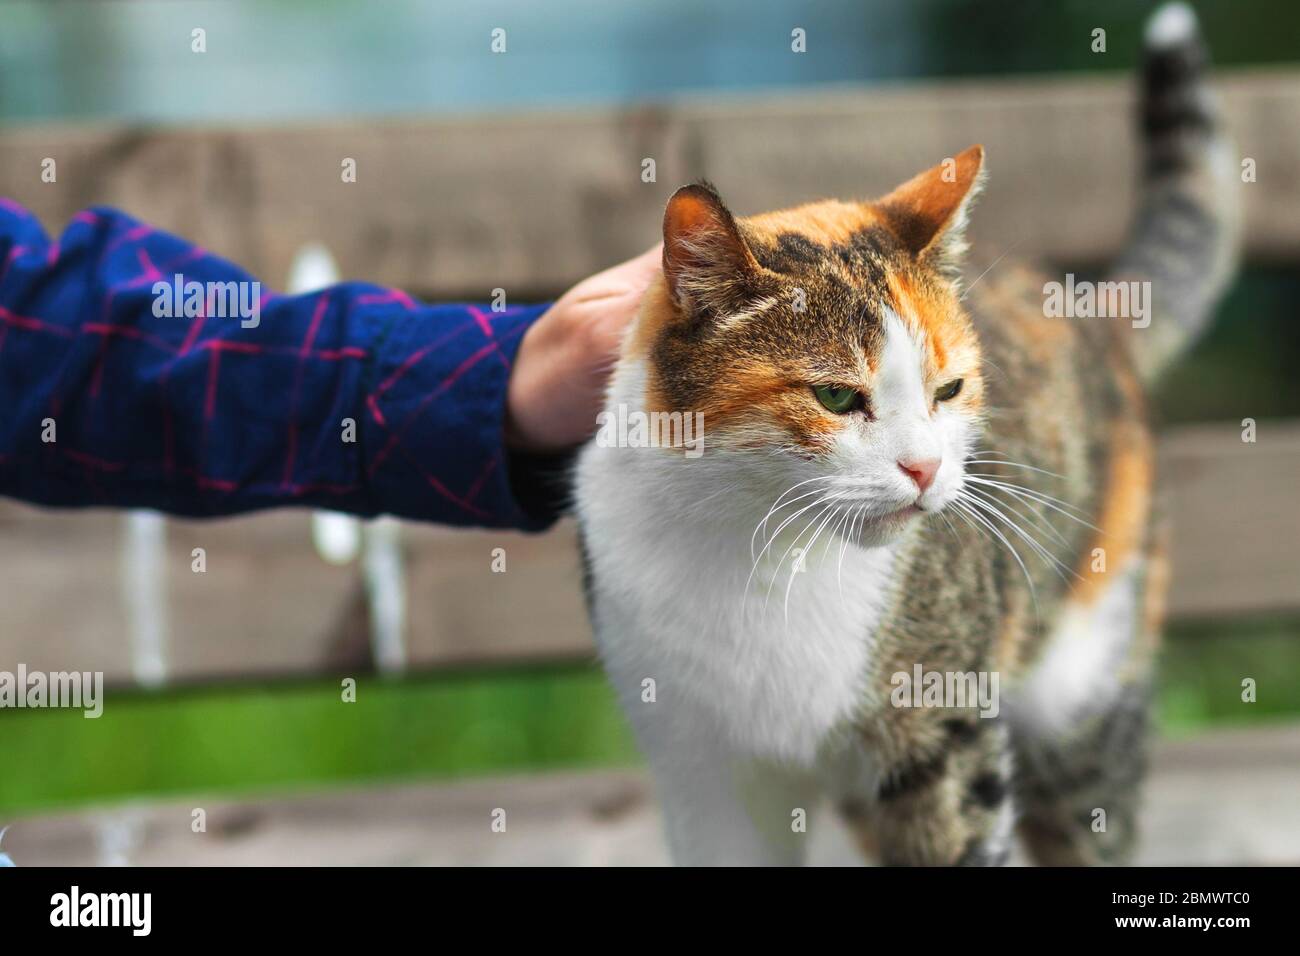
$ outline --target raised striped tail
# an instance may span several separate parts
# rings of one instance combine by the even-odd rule
[[[1193,10],[1183,2],[1164,4],[1149,19],[1145,33],[1140,118],[1144,154],[1139,208],[1127,245],[1115,263],[1111,279],[1148,282],[1149,325],[1135,328],[1131,338],[1135,358],[1144,378],[1152,379],[1204,332],[1220,295],[1235,272],[1240,232],[1239,179],[1235,151],[1222,126],[1220,110],[1207,79],[1208,57]]]

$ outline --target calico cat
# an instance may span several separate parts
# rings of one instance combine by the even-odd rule
[[[1205,59],[1190,9],[1165,6],[1148,25],[1141,118],[1145,155],[1142,202],[1132,238],[1109,278],[1150,284],[1151,322],[1047,316],[1044,275],[1003,262],[963,292],[958,280],[964,225],[984,174],[983,148],[975,145],[872,202],[828,201],[737,219],[707,183],[679,188],[665,209],[663,268],[627,337],[608,395],[608,408],[704,416],[703,449],[589,443],[579,457],[575,486],[592,618],[601,656],[655,776],[673,859],[680,863],[798,863],[821,795],[827,795],[878,859],[889,864],[1000,864],[1007,860],[1016,826],[1039,863],[1110,863],[1130,860],[1167,561],[1152,504],[1153,451],[1142,387],[1204,327],[1235,261],[1234,161],[1204,80]]]

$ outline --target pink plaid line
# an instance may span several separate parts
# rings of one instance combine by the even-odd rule
[[[368,473],[373,476],[379,467],[399,443],[414,422],[427,407],[431,403],[444,393],[462,376],[486,356],[492,353],[498,346],[493,342],[480,348],[465,359],[457,368],[447,375],[439,385],[424,396],[408,416],[398,431],[391,434],[388,441],[372,463]]]
[[[66,338],[71,338],[76,335],[73,330],[32,317],[17,314],[0,305],[0,321],[8,325],[30,331],[44,332],[57,335]]]
[[[442,497],[468,513],[484,520],[492,518],[492,514],[473,504],[471,500],[457,495],[435,477],[426,471],[422,464],[402,445],[398,450],[402,456],[422,478],[426,482]]]
[[[147,237],[155,232],[154,227],[144,224],[140,224],[122,233],[107,245],[104,250],[105,254],[111,253],[121,246]]]
[[[379,405],[379,397],[391,388],[409,371],[429,354],[470,328],[469,324],[462,324],[407,356],[374,391],[365,398],[365,404],[375,422],[384,428],[388,427],[387,421]]]
[[[390,434],[386,443],[368,467],[367,473],[371,478],[396,449],[438,494],[480,520],[491,519],[491,515],[473,503],[497,465],[495,458],[489,460],[464,497],[459,496],[428,472],[401,444],[408,430],[430,404],[447,391],[467,372],[488,355],[496,353],[508,370],[510,364],[504,353],[487,316],[473,306],[468,306],[476,325],[490,341],[469,356],[426,395],[408,415],[398,430]],[[377,425],[387,430],[388,423],[379,406],[379,397],[436,347],[460,332],[463,327],[423,347],[405,358],[389,376],[365,401]]]
[[[19,245],[15,245],[9,251],[2,268],[0,268],[0,282],[4,279],[13,262],[27,251],[26,247]]]
[[[510,362],[496,343],[494,331],[488,316],[475,306],[469,304],[468,310],[479,326],[485,337],[492,342],[498,357],[504,367],[510,369]]]
[[[494,456],[488,460],[485,467],[470,488],[466,496],[468,501],[472,501],[476,499],[479,493],[485,485],[487,480],[496,468],[498,464],[498,457]]]
[[[418,307],[416,302],[408,295],[400,290],[390,289],[382,293],[367,294],[359,296],[357,300],[358,304],[397,304],[407,311],[415,311]]]

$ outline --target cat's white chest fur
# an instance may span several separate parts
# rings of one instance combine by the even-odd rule
[[[772,502],[730,485],[724,463],[711,464],[707,446],[701,459],[687,460],[655,448],[586,447],[577,468],[577,503],[593,573],[594,625],[603,662],[645,747],[671,751],[678,742],[698,753],[701,742],[712,741],[717,752],[811,766],[830,736],[863,707],[874,631],[886,604],[894,559],[891,548],[842,548],[829,523],[812,547],[806,547],[814,526],[797,540],[812,512],[789,523],[752,579],[751,535]],[[613,391],[636,393],[625,368]],[[795,547],[805,549],[796,571]]]

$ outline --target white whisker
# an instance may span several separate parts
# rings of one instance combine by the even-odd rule
[[[803,550],[802,557],[806,559],[807,556],[815,545],[817,539],[821,534],[825,527],[838,510],[838,508],[828,509],[826,516],[821,519],[821,521],[807,545]],[[790,593],[795,579],[799,573],[799,569],[795,566],[792,566],[784,598],[784,615],[787,626],[788,624],[788,605]],[[770,600],[771,586],[769,586],[768,596]],[[776,582],[774,576],[773,584]],[[796,566],[798,562],[798,559],[796,559]]]
[[[993,492],[983,488],[973,486],[964,489],[965,492],[976,495],[983,499],[1007,509],[1013,514],[1025,521],[1036,530],[1050,535],[1063,547],[1070,548],[1070,542],[1043,517],[1030,512],[1022,511],[1009,502],[1003,501],[994,497]],[[1022,499],[1015,499],[1018,503]]]
[[[1032,578],[1025,564],[1014,547],[1000,530],[963,500],[959,499],[953,501],[953,506],[964,512],[971,518],[977,521],[991,532],[1010,552],[1022,571],[1029,588],[1035,609],[1035,613],[1038,614],[1038,605],[1035,586]]]
[[[787,502],[782,503],[787,495],[801,487],[816,481],[823,481],[830,480],[833,476],[827,475],[805,480],[797,483],[786,490],[775,500],[765,516],[756,526],[754,532],[751,536],[751,558],[754,558],[754,544],[760,530],[765,530],[769,519],[778,511],[796,502],[812,495],[821,493],[822,489],[816,489],[799,496]]]
[[[1032,489],[967,473],[966,479],[977,484],[998,488],[1018,497],[1031,500],[1054,510],[1094,531],[1101,533],[1100,529],[1067,509],[1083,512],[1066,502]]]
[[[781,533],[790,523],[809,510],[830,501],[834,497],[833,493],[825,495],[784,519],[770,537],[766,539],[764,546],[754,561],[745,586],[746,602],[750,586],[761,562]],[[789,551],[788,547],[786,552],[778,563],[773,573],[779,569]],[[809,524],[816,520],[819,515],[814,515]],[[800,530],[800,535],[804,532]],[[799,540],[797,535],[795,540]]]
[[[1065,576],[1063,572],[1073,574],[1072,570],[1065,565],[1039,542],[1022,529],[993,504],[971,497],[964,497],[966,502],[993,517],[1003,522],[1010,530],[1023,540],[1029,548],[1053,568],[1055,572],[1065,580]]]

